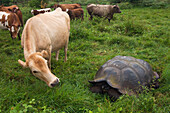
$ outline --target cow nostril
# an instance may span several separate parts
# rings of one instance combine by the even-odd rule
[[[16,37],[12,37],[12,39],[16,39]]]
[[[56,83],[52,83],[51,86],[53,87],[57,85]]]
[[[57,80],[56,80],[52,83],[51,84],[52,87],[56,86],[59,82],[58,78]]]

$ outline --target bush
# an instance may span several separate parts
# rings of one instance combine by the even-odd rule
[[[0,4],[9,5],[10,1],[11,0],[2,0],[1,2],[0,0]]]
[[[41,8],[41,0],[30,0],[28,3],[30,7]],[[43,0],[44,3],[48,3],[48,0]]]
[[[90,35],[89,34],[86,28],[78,26],[74,26],[74,29],[71,29],[70,32],[70,39],[72,40],[77,39],[86,38]]]
[[[120,9],[130,9],[134,6],[128,2],[123,2],[119,4]]]
[[[142,36],[147,29],[142,23],[139,23],[133,20],[129,20],[123,24],[117,25],[115,27],[115,31],[116,29],[117,33],[122,34],[128,36]]]
[[[168,2],[168,0],[141,0],[138,2],[130,2],[133,3],[137,5],[139,5],[145,7],[159,8],[165,8],[167,6]]]
[[[111,4],[114,3],[120,3],[124,2],[137,3],[141,2],[143,0],[109,0]]]
[[[151,7],[154,8],[158,8],[156,9],[160,8],[158,9],[162,8],[166,8],[166,7],[168,3],[168,1],[164,0],[166,1],[155,2],[154,5],[153,3]]]

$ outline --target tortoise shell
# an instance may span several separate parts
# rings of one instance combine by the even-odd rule
[[[117,56],[108,61],[103,65],[100,68],[97,72],[94,78],[94,80],[88,82],[94,84],[105,81],[107,84],[113,88],[117,89],[121,94],[130,94],[128,95],[136,94],[136,91],[140,91],[138,90],[141,89],[141,86],[145,86],[152,82],[152,81],[154,77],[154,73],[151,67],[146,61],[132,57],[128,56]]]

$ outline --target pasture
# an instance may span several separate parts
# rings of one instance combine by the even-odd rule
[[[143,8],[121,9],[122,13],[118,14],[115,14],[110,23],[102,18],[95,17],[92,21],[88,21],[88,16],[85,5],[83,8],[85,12],[84,17],[84,21],[79,20],[71,22],[70,38],[68,48],[68,60],[64,64],[64,49],[60,50],[59,61],[56,62],[54,52],[52,55],[52,71],[61,81],[59,85],[53,88],[49,88],[46,84],[35,77],[30,73],[29,69],[22,68],[18,63],[18,59],[25,61],[24,58],[23,50],[18,39],[12,40],[8,31],[0,30],[0,76],[1,74],[0,83],[0,112],[5,113],[5,112],[18,113],[26,112],[63,113],[118,113],[120,112],[127,113],[143,112],[166,113],[170,111],[170,83],[169,85],[170,77],[170,51],[169,53],[170,39],[170,8],[162,9]],[[91,85],[87,80],[92,80],[100,66],[110,59],[118,55],[133,56],[133,57],[145,60],[152,66],[153,70],[157,72],[161,75],[160,82],[160,89],[152,89],[149,93],[146,88],[146,92],[142,93],[138,97],[125,95],[120,97],[117,101],[111,102],[107,95],[103,95],[91,93],[89,89]],[[32,16],[30,12],[32,8],[22,7],[20,8],[23,13],[23,19],[25,21]]]

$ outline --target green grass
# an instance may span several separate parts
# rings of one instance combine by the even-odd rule
[[[169,51],[170,27],[170,9],[157,9],[145,8],[123,9],[121,14],[115,14],[110,23],[102,18],[95,17],[92,22],[88,20],[89,15],[87,14],[85,7],[83,7],[85,12],[85,17],[84,21],[79,20],[75,21],[71,21],[70,39],[68,49],[68,61],[64,64],[64,54],[63,49],[61,50],[58,63],[55,60],[55,53],[52,54],[52,71],[56,76],[60,78],[61,82],[58,87],[49,88],[46,84],[35,77],[30,73],[29,69],[24,69],[18,64],[17,60],[20,59],[24,60],[23,50],[18,39],[12,40],[8,31],[0,30],[0,71],[1,78],[0,79],[0,113],[9,112],[13,113],[24,112],[39,112],[50,113],[54,112],[65,113],[107,113],[115,112],[132,113],[140,112],[144,113],[148,112],[159,113],[166,113],[170,111],[170,95],[169,91],[170,87],[169,83],[170,79],[170,67],[169,63],[170,57]],[[108,60],[118,55],[124,55],[142,59],[148,62],[152,66],[154,71],[158,72],[161,76],[160,81],[160,88],[149,92],[140,94],[138,97],[125,95],[120,97],[116,102],[111,102],[107,95],[94,94],[90,92],[89,87],[91,86],[88,82],[88,80],[92,80],[100,66],[104,64]],[[24,21],[31,17],[30,12],[31,8],[22,7]]]

